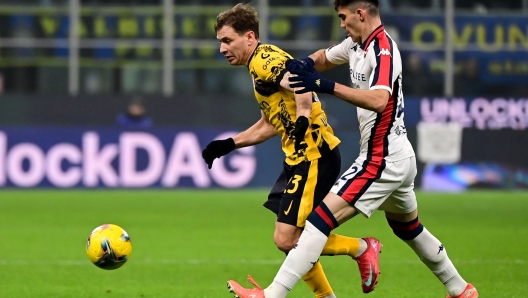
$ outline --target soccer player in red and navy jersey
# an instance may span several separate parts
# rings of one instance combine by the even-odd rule
[[[341,26],[348,34],[347,38],[338,45],[318,51],[306,58],[289,62],[287,68],[294,76],[290,77],[290,87],[303,88],[295,93],[312,92],[329,93],[357,107],[357,112],[361,136],[359,156],[352,165],[338,180],[320,205],[309,215],[303,232],[295,248],[290,251],[271,285],[266,288],[245,289],[234,281],[230,281],[238,297],[269,298],[284,298],[297,282],[313,265],[318,259],[331,231],[348,220],[359,214],[369,218],[375,210],[383,210],[394,234],[408,244],[437,278],[445,285],[449,298],[477,298],[478,293],[474,286],[464,280],[451,262],[442,243],[423,226],[418,218],[416,197],[414,191],[414,181],[417,171],[414,151],[407,137],[404,121],[404,105],[402,89],[402,63],[398,47],[385,30],[380,18],[377,0],[334,0],[334,6],[341,20]],[[318,72],[346,63],[350,66],[351,87],[324,79]],[[378,281],[379,268],[376,264],[360,267],[363,291],[371,292]],[[367,241],[367,248],[361,253],[367,257],[377,259],[382,244],[375,240]]]

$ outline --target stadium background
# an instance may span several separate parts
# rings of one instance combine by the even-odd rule
[[[217,14],[237,3],[225,0],[0,0],[0,226],[0,261],[1,297],[93,297],[119,295],[126,297],[226,297],[222,283],[229,278],[243,279],[250,272],[259,280],[271,280],[283,257],[271,241],[273,217],[260,206],[279,172],[283,158],[278,137],[258,146],[233,152],[209,171],[201,158],[201,149],[213,138],[226,137],[253,124],[261,114],[252,93],[252,83],[245,67],[231,67],[219,53],[213,25]],[[423,0],[380,0],[382,20],[402,52],[406,124],[409,138],[419,152],[421,123],[437,123],[443,137],[426,136],[425,140],[435,145],[419,157],[419,173],[416,181],[424,223],[443,240],[458,268],[489,297],[526,297],[528,264],[525,254],[528,226],[525,218],[528,180],[528,0],[483,0],[477,1]],[[255,0],[261,20],[261,38],[300,57],[339,42],[345,37],[329,0]],[[362,219],[339,231],[346,234],[376,235],[385,243],[383,279],[372,297],[438,297],[443,289],[413,254],[392,235],[381,215],[374,216],[367,226]],[[89,264],[82,250],[86,236],[97,225],[107,222],[120,224],[129,232],[134,244],[134,255],[128,265],[114,272],[104,272]],[[331,124],[342,141],[343,168],[349,166],[358,153],[359,136],[355,108],[327,95],[320,95]],[[338,294],[360,295],[359,285],[350,282],[357,274],[351,265],[334,258],[324,260],[328,275]],[[130,104],[140,102],[147,111],[139,126],[124,115]],[[347,67],[339,67],[324,75],[344,84],[350,82]],[[307,297],[307,288],[299,286],[291,297]]]
[[[220,182],[206,171],[203,163],[195,159],[200,148],[218,134],[245,129],[258,119],[259,111],[252,95],[252,84],[245,68],[229,66],[219,53],[213,26],[216,14],[234,4],[228,1],[113,1],[5,0],[0,3],[0,88],[2,104],[0,111],[0,185],[10,187],[56,186],[61,187],[145,187],[270,186],[273,182],[282,157],[276,139],[252,149],[232,154],[244,158],[239,170],[229,156],[224,163],[225,169],[216,176],[231,175]],[[417,185],[438,190],[458,190],[474,187],[525,188],[528,184],[528,162],[523,153],[528,118],[527,1],[456,1],[456,10],[446,10],[444,1],[381,1],[383,20],[388,31],[398,43],[403,55],[406,120],[409,137],[417,149],[416,125],[421,122],[458,123],[463,127],[460,159],[449,164],[421,163]],[[309,0],[287,1],[263,1],[256,3],[261,17],[262,41],[274,43],[296,56],[302,56],[340,41],[345,36],[330,4],[326,1]],[[357,153],[359,138],[354,109],[333,98],[321,95],[332,125],[343,141],[344,154],[343,165],[348,166]],[[136,127],[116,122],[118,115],[126,110],[128,103],[141,101],[152,124]],[[346,67],[341,67],[325,75],[344,84],[349,80]],[[84,144],[87,131],[94,133],[93,159]],[[105,161],[100,160],[103,148],[120,144],[116,152]],[[128,153],[119,139],[128,131],[132,144]],[[103,164],[90,170],[90,163]],[[445,30],[446,24],[452,24],[453,30]],[[70,27],[70,18],[78,20]]]

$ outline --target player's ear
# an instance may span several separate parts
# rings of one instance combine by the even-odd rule
[[[359,8],[356,9],[356,14],[357,14],[360,21],[364,21],[365,13],[366,13],[363,9]]]
[[[246,37],[248,41],[248,43],[251,42],[251,43],[257,41],[256,38],[256,36],[254,32],[253,31],[249,31],[246,33]]]

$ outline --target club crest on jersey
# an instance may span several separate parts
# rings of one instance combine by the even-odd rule
[[[376,56],[385,55],[391,56],[391,54],[389,50],[387,49],[381,49],[378,55]]]

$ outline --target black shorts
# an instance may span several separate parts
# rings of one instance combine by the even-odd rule
[[[320,158],[309,162],[302,162],[296,165],[290,166],[284,162],[283,170],[272,189],[264,206],[277,214],[277,221],[299,227],[304,227],[308,215],[315,209],[328,193],[338,178],[340,173],[341,161],[340,153],[337,147]]]

